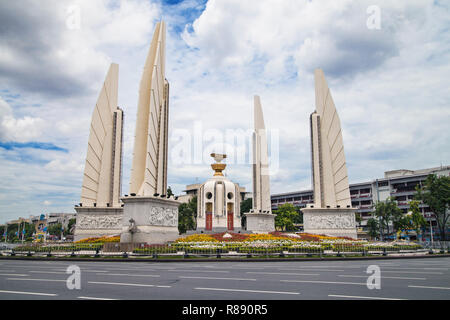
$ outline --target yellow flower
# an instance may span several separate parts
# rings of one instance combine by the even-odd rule
[[[211,236],[206,234],[193,234],[195,235],[190,235],[176,240],[175,243],[194,242],[219,242]]]

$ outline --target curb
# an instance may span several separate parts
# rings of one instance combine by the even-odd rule
[[[309,258],[255,258],[251,259],[245,258],[246,259],[236,258],[235,259],[227,258],[215,259],[217,258],[181,259],[177,260],[171,259],[123,258],[118,258],[114,259],[108,258],[77,258],[39,257],[31,257],[21,256],[9,257],[1,256],[0,260],[20,260],[43,261],[73,261],[106,262],[170,262],[174,263],[183,262],[271,262],[269,261],[278,262],[303,261],[346,261],[377,260],[417,259],[440,258],[446,258],[450,257],[450,254],[435,254],[431,255],[403,256],[393,256],[353,257],[343,257]]]

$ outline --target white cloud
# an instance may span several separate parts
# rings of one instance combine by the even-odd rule
[[[21,118],[15,118],[13,114],[12,109],[9,104],[0,97],[0,141],[11,142],[9,141],[24,142],[34,141],[41,137],[45,124],[43,119],[26,116]]]

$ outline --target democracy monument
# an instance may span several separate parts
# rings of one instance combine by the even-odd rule
[[[118,106],[118,64],[111,64],[93,112],[91,123],[81,194],[81,201],[75,208],[77,215],[75,241],[90,237],[120,235],[121,243],[140,243],[159,244],[175,240],[179,237],[178,226],[178,208],[180,202],[167,195],[169,106],[169,83],[165,76],[165,49],[166,29],[165,22],[157,23],[146,60],[140,84],[129,195],[121,196],[123,123],[124,112]],[[356,238],[355,209],[351,208],[349,187],[340,122],[322,70],[318,69],[315,73],[316,111],[310,115],[311,135],[312,177],[314,193],[314,204],[303,210],[305,232],[310,233]],[[275,231],[275,216],[272,212],[270,196],[270,179],[267,137],[260,97],[254,96],[254,130],[252,138],[253,156],[252,176],[253,192],[253,203],[251,211],[242,213],[246,218],[246,229],[241,229],[241,220],[239,186],[223,175],[227,164],[221,163],[227,155],[212,153],[215,163],[211,165],[214,171],[214,176],[202,184],[199,190],[196,233],[240,232],[255,233],[265,233]]]

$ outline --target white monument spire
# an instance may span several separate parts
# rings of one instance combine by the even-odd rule
[[[356,209],[351,208],[351,202],[340,120],[338,115],[322,70],[316,69],[315,75],[316,110],[310,115],[311,139],[312,177],[314,196],[314,203],[303,209],[304,232],[308,233],[357,238],[355,215]]]
[[[251,231],[256,233],[261,232],[270,232],[275,231],[275,226],[274,222],[275,216],[271,211],[270,184],[270,180],[268,160],[268,153],[267,138],[263,114],[260,99],[260,97],[255,95],[254,98],[254,122],[253,145],[253,207],[249,213],[245,213],[246,221],[246,230]]]
[[[165,44],[166,24],[162,21],[157,23],[145,64],[140,85],[137,115],[133,158],[130,185],[130,196],[126,196],[120,199],[124,202],[121,238],[121,242],[135,242],[158,243],[175,240],[179,237],[178,224],[178,210],[179,202],[167,196],[168,131],[169,93],[169,84],[165,77]]]
[[[133,159],[130,186],[130,193],[134,193],[140,196],[153,196],[154,194],[165,195],[167,190],[168,119],[169,93],[169,85],[165,77],[165,36],[166,30],[165,23],[162,21],[157,24],[145,64],[140,86]]]
[[[317,208],[324,208],[328,206],[334,208],[338,206],[346,208],[351,206],[348,177],[342,135],[340,120],[337,112],[323,72],[320,68],[315,71],[315,88],[316,110],[310,116],[311,126],[312,164],[312,175],[314,194],[314,206]]]
[[[254,122],[253,145],[253,208],[255,212],[259,212],[264,211],[268,213],[271,212],[270,187],[270,181],[268,161],[268,155],[267,138],[263,114],[260,97],[256,95],[254,97]]]
[[[118,95],[118,74],[119,66],[113,63],[110,67],[93,112],[91,124],[81,195],[81,202],[83,206],[93,206],[104,207],[108,206],[115,207],[120,207],[119,199],[121,190],[122,144],[123,112],[117,107]]]

